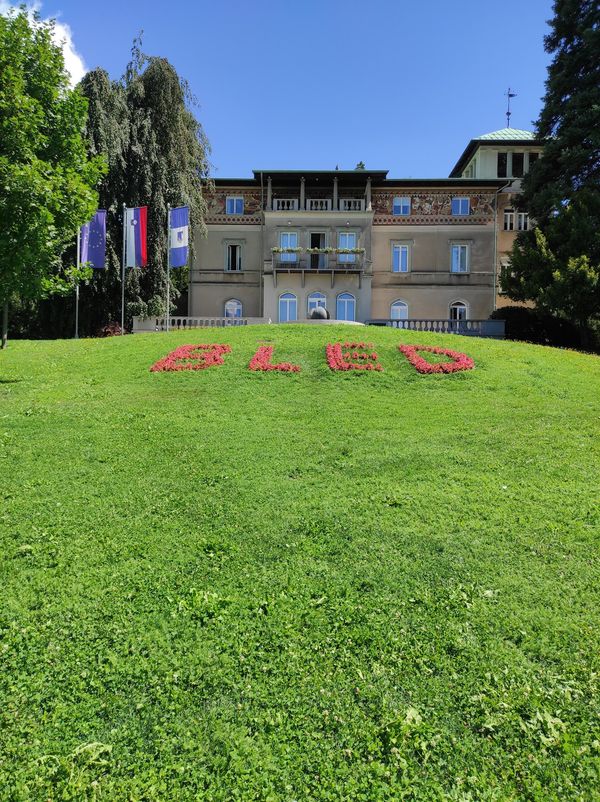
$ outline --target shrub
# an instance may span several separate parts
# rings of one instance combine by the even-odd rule
[[[501,319],[506,321],[505,335],[508,340],[520,340],[558,347],[577,348],[588,345],[593,332],[588,331],[584,332],[570,321],[553,316],[530,308],[518,306],[510,306],[495,310],[491,315],[491,319]]]

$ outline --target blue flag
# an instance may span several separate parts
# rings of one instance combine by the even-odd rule
[[[90,222],[86,223],[81,227],[80,240],[80,263],[89,263],[94,269],[105,269],[106,233],[106,210],[98,210]]]
[[[189,221],[189,208],[185,206],[172,209],[170,212],[169,227],[169,263],[170,267],[181,267],[186,265],[188,261],[188,243]]]

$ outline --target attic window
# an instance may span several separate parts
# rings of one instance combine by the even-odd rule
[[[512,155],[512,176],[516,178],[521,178],[524,174],[524,153],[520,152],[514,152]]]
[[[499,152],[497,155],[497,177],[507,177],[507,170],[508,154],[505,152]]]

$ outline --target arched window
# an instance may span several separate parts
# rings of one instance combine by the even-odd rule
[[[454,321],[458,321],[467,320],[467,315],[468,311],[467,306],[463,301],[457,301],[450,304],[449,310],[450,316],[450,320]]]
[[[390,316],[392,320],[408,320],[408,304],[401,300],[397,300],[391,304],[390,311]]]
[[[226,318],[242,318],[242,304],[239,300],[235,299],[231,299],[226,301],[224,307],[224,313]]]
[[[336,317],[339,320],[355,321],[355,316],[356,302],[354,296],[349,293],[342,293],[337,296]]]
[[[310,317],[311,312],[318,307],[326,308],[327,304],[326,301],[326,297],[323,293],[319,292],[312,292],[308,297],[308,316]]]
[[[297,320],[297,299],[295,295],[291,293],[283,293],[279,299],[279,322],[288,322]]]

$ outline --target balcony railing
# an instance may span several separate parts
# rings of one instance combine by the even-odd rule
[[[356,211],[364,211],[364,200],[355,198],[341,198],[338,203],[339,205],[339,211],[347,212]]]
[[[297,271],[304,270],[318,272],[319,270],[328,271],[334,270],[337,271],[362,271],[364,260],[361,254],[344,255],[326,254],[306,254],[298,255],[286,254],[276,255],[273,261],[273,268],[277,270]],[[283,259],[282,256],[296,256],[296,259]],[[347,262],[349,256],[354,258]]]
[[[322,212],[337,211],[346,213],[351,212],[360,212],[365,210],[366,206],[365,200],[360,198],[340,198],[337,202],[337,208],[334,208],[334,204],[332,198],[309,198],[304,201],[304,209],[302,209],[299,198],[274,198],[272,201],[272,211],[279,212],[304,211],[315,212]]]
[[[503,339],[505,335],[505,320],[482,320],[418,319],[412,318],[403,320],[389,319],[373,319],[365,321],[367,325],[385,326],[394,328],[414,331],[455,334]]]
[[[299,201],[295,198],[277,198],[273,200],[273,211],[294,211],[298,210]]]
[[[172,316],[168,317],[160,316],[145,317],[141,316],[133,316],[133,333],[140,332],[175,330],[185,330],[198,328],[242,326],[266,323],[272,322],[269,318],[249,317],[242,317],[238,318],[214,316]]]
[[[306,211],[330,211],[331,209],[332,203],[331,199],[323,199],[311,198],[307,199],[305,205]]]

